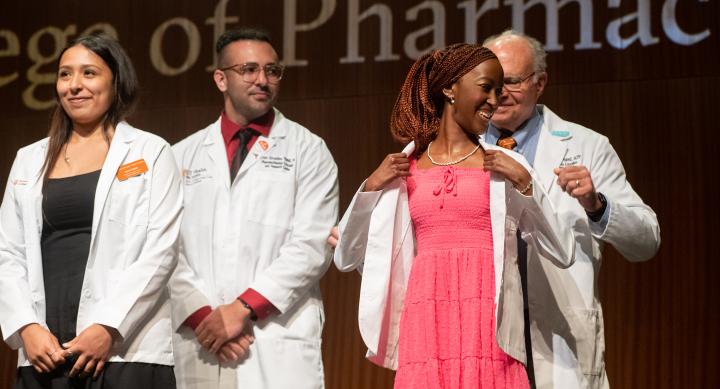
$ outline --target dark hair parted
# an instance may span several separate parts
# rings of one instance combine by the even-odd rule
[[[445,98],[442,89],[450,87],[464,75],[484,61],[497,58],[490,50],[477,44],[457,43],[440,50],[433,50],[420,57],[412,66],[402,86],[392,111],[390,121],[390,129],[394,138],[403,143],[415,140],[416,152],[421,153],[436,136],[443,110]]]
[[[223,33],[218,39],[215,46],[215,50],[219,57],[222,57],[223,49],[229,44],[237,41],[246,40],[265,42],[272,46],[272,44],[269,33],[262,29],[245,27],[239,29],[229,30]],[[224,66],[221,59],[221,63],[220,67]]]
[[[110,142],[109,130],[113,129],[131,113],[137,101],[138,87],[138,81],[135,70],[130,59],[119,43],[114,39],[104,34],[99,33],[80,37],[70,42],[62,51],[59,56],[56,68],[59,68],[60,61],[67,50],[78,45],[82,46],[99,56],[112,71],[112,92],[113,96],[111,104],[101,121],[103,130],[106,140]],[[48,151],[44,165],[45,177],[49,175],[64,145],[69,141],[73,128],[73,122],[61,105],[60,98],[56,93],[56,106],[52,114],[49,132],[49,142]]]

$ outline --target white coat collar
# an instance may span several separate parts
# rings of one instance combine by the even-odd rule
[[[227,190],[230,186],[230,173],[227,160],[227,153],[221,131],[221,118],[218,118],[214,123],[210,125],[202,143],[214,165],[216,172]],[[257,141],[253,147],[252,152],[257,154],[258,158],[247,158],[243,163],[237,175],[242,175],[259,160],[261,156],[276,146],[280,142],[285,140],[288,131],[287,126],[279,125],[284,118],[281,112],[273,107],[275,113],[273,123],[268,137],[260,136],[259,140],[265,140],[268,144],[267,150],[259,147]]]

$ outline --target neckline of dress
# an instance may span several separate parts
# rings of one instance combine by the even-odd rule
[[[470,167],[450,165],[451,166],[435,166],[428,168],[421,168],[417,166],[417,159],[412,157],[411,162],[411,167],[415,166],[413,170],[425,173],[426,172],[430,172],[434,170],[439,171],[443,171],[449,168],[463,170],[468,171],[472,171],[487,172],[481,167]]]

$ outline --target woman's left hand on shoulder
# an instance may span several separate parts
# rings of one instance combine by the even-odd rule
[[[526,188],[532,180],[530,173],[517,161],[502,151],[496,150],[486,150],[484,157],[484,170],[501,174],[513,184],[517,188]]]
[[[64,344],[66,357],[76,355],[77,359],[70,372],[70,376],[73,377],[79,374],[83,377],[92,375],[96,379],[103,369],[108,358],[113,341],[113,334],[114,330],[99,324],[93,324],[82,332],[72,340]]]

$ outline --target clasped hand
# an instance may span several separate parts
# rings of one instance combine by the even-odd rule
[[[113,340],[113,329],[97,324],[91,325],[70,341],[61,346],[55,336],[37,323],[33,323],[24,327],[20,332],[26,354],[36,371],[43,373],[47,373],[65,363],[67,359],[75,355],[77,359],[69,374],[72,377],[79,375],[83,377],[92,375],[95,379],[101,373],[108,358]]]
[[[251,332],[251,327],[249,318],[251,312],[238,300],[228,304],[222,305],[213,310],[198,326],[195,331],[199,344],[210,352],[217,355],[219,360],[223,362],[228,362],[237,361],[244,358],[248,355],[250,346],[254,341],[254,337]]]

